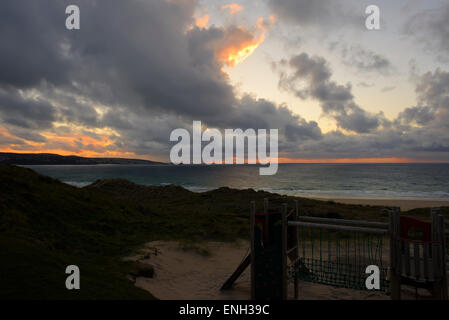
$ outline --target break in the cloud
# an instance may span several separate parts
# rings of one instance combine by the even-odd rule
[[[104,8],[99,1],[78,0],[64,1],[42,0],[18,4],[11,0],[1,0],[0,6],[0,146],[3,151],[59,152],[63,154],[141,156],[164,160],[168,157],[170,131],[176,128],[191,126],[193,120],[201,120],[206,127],[227,128],[279,128],[281,157],[288,159],[377,158],[449,159],[448,72],[440,69],[417,76],[416,93],[418,103],[402,111],[396,119],[388,120],[380,113],[372,113],[358,104],[350,83],[342,84],[334,78],[329,60],[304,52],[278,64],[281,87],[296,96],[304,104],[310,99],[318,101],[323,114],[337,123],[338,129],[324,133],[317,121],[309,121],[299,114],[295,114],[288,105],[256,97],[250,94],[237,94],[226,71],[244,60],[262,45],[272,30],[273,20],[270,13],[278,15],[282,23],[285,19],[305,26],[320,18],[324,24],[335,22],[343,16],[353,15],[327,1],[268,1],[273,11],[262,17],[256,16],[256,24],[216,26],[209,15],[196,16],[197,2],[193,0],[173,1],[156,0],[138,1],[109,0]],[[368,70],[387,70],[392,65],[370,51],[362,49],[347,53],[347,58],[363,56],[356,67]],[[82,9],[81,31],[65,30],[65,6],[77,3]]]

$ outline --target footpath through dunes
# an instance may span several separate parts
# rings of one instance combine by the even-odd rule
[[[100,299],[151,298],[148,293],[135,287],[126,277],[133,265],[122,260],[147,242],[159,240],[205,242],[232,242],[238,239],[249,239],[249,201],[254,200],[261,205],[264,198],[269,198],[274,207],[284,202],[291,203],[295,198],[260,191],[223,188],[203,193],[194,193],[177,186],[162,186],[158,187],[142,186],[123,180],[102,180],[83,188],[76,188],[49,177],[38,174],[30,169],[7,165],[0,165],[0,275],[0,298],[67,299]],[[389,218],[379,215],[380,207],[338,204],[334,202],[298,198],[301,215],[380,221],[385,221]],[[79,265],[83,276],[83,291],[69,291],[65,289],[65,267],[72,264]],[[428,217],[428,210],[418,209],[409,212],[413,216]],[[448,207],[442,211],[448,213]]]

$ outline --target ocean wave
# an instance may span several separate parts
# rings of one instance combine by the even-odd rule
[[[73,181],[62,181],[62,182],[70,185],[73,186],[80,188],[84,187],[93,183],[93,181],[89,182],[83,181],[85,182]]]
[[[449,193],[444,191],[426,192],[401,191],[381,190],[306,190],[291,188],[285,188],[281,189],[275,188],[264,188],[244,187],[234,188],[235,189],[243,190],[246,189],[253,189],[256,191],[264,191],[284,195],[311,198],[338,199],[380,199],[389,199],[420,200],[444,200],[449,201]],[[185,188],[193,192],[205,192],[217,189],[217,187],[197,186],[182,186]]]
[[[407,191],[377,190],[312,190],[284,189],[262,188],[257,190],[261,190],[269,192],[292,196],[308,197],[313,198],[338,199],[352,198],[369,199],[401,199],[438,200],[449,200],[449,193],[444,191],[424,192]]]

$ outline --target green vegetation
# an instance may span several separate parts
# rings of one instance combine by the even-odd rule
[[[23,299],[152,299],[151,295],[133,285],[125,276],[134,268],[132,263],[123,262],[122,258],[135,251],[146,242],[156,240],[178,240],[183,242],[186,250],[196,250],[193,243],[207,240],[222,241],[233,241],[240,238],[248,239],[249,201],[255,199],[258,203],[258,210],[262,209],[263,198],[269,197],[274,206],[287,201],[291,206],[294,198],[250,190],[236,190],[225,188],[203,193],[194,193],[177,186],[154,187],[137,185],[124,180],[102,180],[84,188],[73,187],[48,177],[40,175],[29,169],[0,164],[0,299],[16,298]],[[385,221],[389,218],[379,215],[380,207],[337,204],[307,199],[299,199],[301,214],[317,216],[357,219],[381,220]],[[71,264],[79,265],[81,272],[81,290],[65,290],[65,267]],[[414,216],[428,216],[428,210],[412,210]]]

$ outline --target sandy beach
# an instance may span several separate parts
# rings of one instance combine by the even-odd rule
[[[333,201],[338,203],[349,204],[362,205],[383,206],[396,207],[400,207],[402,211],[406,211],[411,210],[417,208],[445,207],[449,206],[449,200],[429,200],[395,199],[360,199],[352,198],[354,199],[344,198],[331,199],[325,198],[318,198],[314,197],[313,199],[317,200],[326,201]]]
[[[213,242],[203,243],[195,249],[185,249],[176,241],[155,241],[146,244],[140,252],[134,256],[126,258],[126,260],[139,261],[153,266],[155,271],[153,278],[147,278],[139,277],[133,280],[136,286],[149,292],[159,299],[166,300],[183,300],[187,299],[202,300],[250,300],[250,272],[248,268],[236,282],[231,290],[220,291],[220,287],[236,268],[247,253],[248,243],[242,241],[237,243],[229,243]],[[335,287],[300,281],[299,300],[384,300],[390,297],[383,292],[377,291],[362,291]],[[415,299],[414,290],[406,289],[403,293],[403,299]],[[293,299],[293,285],[289,284],[289,299]],[[157,256],[153,253],[157,247]],[[203,252],[208,252],[207,256]]]

